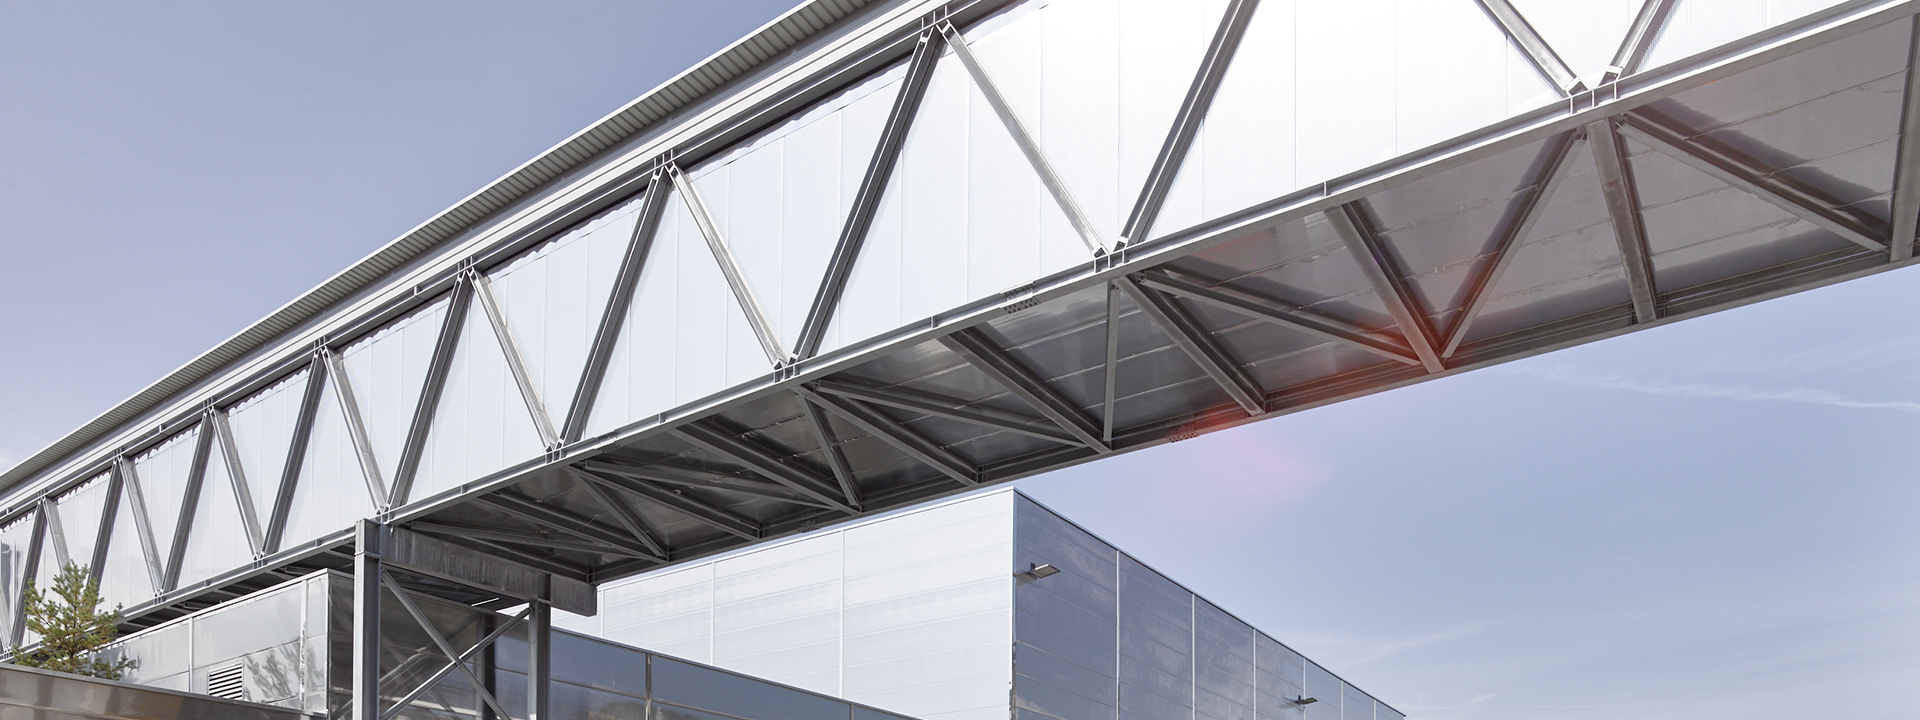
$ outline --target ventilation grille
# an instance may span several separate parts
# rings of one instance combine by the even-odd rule
[[[243,701],[248,700],[245,684],[246,668],[241,663],[211,670],[208,677],[208,694],[219,698]]]

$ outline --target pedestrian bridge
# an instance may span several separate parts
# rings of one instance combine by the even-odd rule
[[[148,626],[319,568],[345,568],[356,521],[369,518],[431,541],[514,561],[576,588],[938,497],[1912,264],[1920,194],[1912,2],[1433,0],[955,0],[813,0],[489,186],[7,472],[0,591],[9,644],[29,642],[18,622],[22,580],[87,562],[134,626]]]

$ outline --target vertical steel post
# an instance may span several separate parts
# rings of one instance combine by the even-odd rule
[[[356,528],[356,545],[354,557],[353,591],[354,595],[352,676],[350,682],[353,705],[348,720],[382,720],[379,694],[382,584],[382,554],[388,526],[361,519]]]
[[[531,600],[529,608],[527,679],[528,683],[527,702],[527,720],[548,720],[553,717],[550,711],[551,699],[550,686],[551,664],[551,605],[546,597]],[[550,576],[546,582],[552,583]]]

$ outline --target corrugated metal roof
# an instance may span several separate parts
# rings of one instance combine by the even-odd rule
[[[179,368],[0,475],[0,489],[12,487],[133,420],[216,371],[305,322],[427,251],[605,150],[796,45],[836,21],[869,4],[871,0],[809,0],[498,179]]]

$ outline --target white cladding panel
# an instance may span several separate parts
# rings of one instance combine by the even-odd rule
[[[1004,718],[1011,670],[1010,646],[1013,582],[1011,575],[1012,493],[993,493],[855,525],[819,531],[800,538],[686,567],[602,586],[599,616],[574,625],[609,639],[925,719]]]

